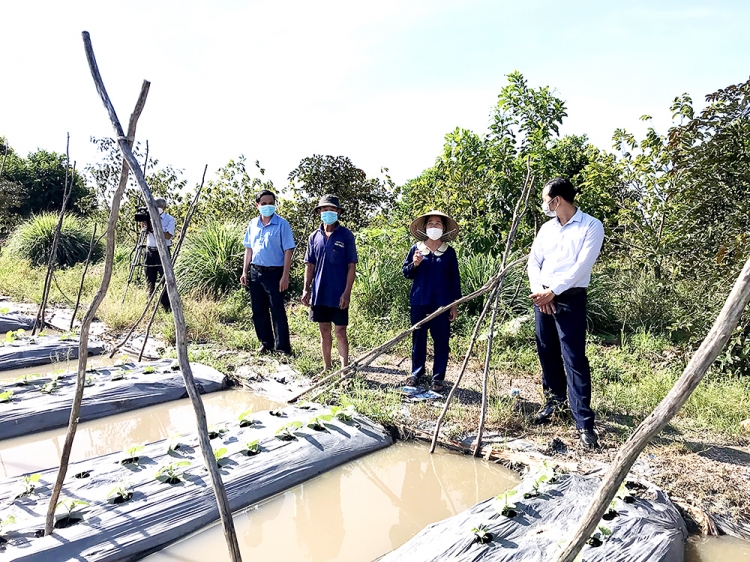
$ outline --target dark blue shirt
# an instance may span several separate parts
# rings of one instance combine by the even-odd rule
[[[441,256],[436,256],[434,252],[425,255],[419,266],[414,266],[413,258],[417,248],[416,243],[410,250],[403,265],[402,271],[405,277],[412,280],[412,286],[410,296],[410,305],[415,306],[424,306],[429,305],[439,307],[450,304],[461,297],[460,277],[456,252],[450,245]]]
[[[322,226],[310,235],[304,261],[315,265],[312,289],[311,304],[317,306],[339,307],[340,298],[346,289],[346,282],[349,264],[358,262],[354,235],[351,231],[339,224],[327,238]]]

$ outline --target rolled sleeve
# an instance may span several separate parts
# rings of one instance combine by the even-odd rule
[[[164,231],[169,233],[172,236],[174,236],[176,226],[176,222],[174,218],[170,216],[168,217],[167,218],[166,223],[164,226]]]
[[[281,225],[281,233],[282,249],[285,251],[295,248],[296,244],[295,244],[291,227],[288,221],[284,220]]]
[[[574,286],[579,279],[590,273],[598,256],[602,246],[604,238],[604,229],[601,221],[594,221],[591,225],[586,233],[582,246],[577,258],[575,265],[562,274],[555,276],[554,281],[549,288],[557,295]]]
[[[252,237],[251,232],[252,228],[252,224],[249,224],[246,230],[243,242],[243,245],[245,248],[252,249]]]

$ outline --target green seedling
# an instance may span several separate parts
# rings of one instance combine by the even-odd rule
[[[493,538],[493,536],[485,525],[481,524],[481,525],[471,529],[471,531],[475,536],[475,541],[481,544],[485,544],[491,542]]]
[[[283,411],[281,410],[269,410],[269,414],[272,416],[279,417],[283,417],[284,415]]]
[[[48,334],[49,333],[45,330],[41,330],[43,331],[39,332],[38,336],[42,337],[46,337]]]
[[[255,422],[252,417],[252,409],[248,409],[240,414],[238,417],[240,427],[246,427],[251,425]]]
[[[139,458],[136,454],[145,448],[143,445],[134,445],[124,450],[123,454],[126,455],[120,461],[121,464],[138,464]]]
[[[223,435],[228,432],[227,428],[222,426],[218,426],[212,424],[212,425],[208,426],[208,431],[209,439],[214,439]]]
[[[3,341],[3,344],[8,345],[12,344],[15,340],[24,338],[25,333],[25,329],[19,329],[15,331],[9,331],[7,332]]]
[[[0,309],[0,314],[8,314],[10,311],[11,310],[7,307],[3,307],[1,308]]]
[[[40,390],[44,393],[51,394],[55,392],[57,388],[58,385],[57,380],[51,380],[43,385]]]
[[[51,377],[50,377],[52,381],[57,381],[65,377],[66,371],[65,369],[57,369],[52,372]]]
[[[351,421],[356,413],[356,409],[351,404],[345,408],[342,408],[338,406],[332,406],[330,410],[331,414],[337,419],[341,421]]]
[[[40,378],[42,374],[36,373],[28,374],[20,376],[14,379],[18,386],[25,386],[30,383],[32,379]]]
[[[330,422],[333,418],[333,414],[321,414],[312,418],[308,422],[306,426],[317,431],[323,431],[326,429],[324,423],[325,422]]]
[[[55,525],[56,528],[64,528],[76,522],[81,518],[73,517],[74,512],[80,507],[89,506],[89,502],[69,498],[65,498],[57,503],[55,509],[57,512],[61,506],[67,511],[63,516],[59,517]]]
[[[14,392],[10,390],[7,391],[1,392],[0,393],[0,403],[5,402],[11,402],[14,394]]]
[[[631,491],[627,487],[625,483],[621,484],[616,493],[615,498],[619,499],[626,503],[635,503],[635,498]]]
[[[152,366],[148,366],[144,368],[144,374],[151,374],[156,372],[156,367]]]
[[[61,341],[66,341],[71,340],[76,338],[77,336],[76,332],[72,331],[68,331],[61,334],[59,337]]]
[[[276,430],[275,435],[276,438],[287,441],[295,440],[297,438],[295,434],[302,426],[302,422],[295,420],[286,423]]]
[[[182,444],[178,441],[182,435],[178,434],[170,437],[167,449],[167,454],[174,453],[180,448]]]
[[[601,525],[599,525],[594,533],[586,542],[589,546],[596,548],[601,546],[605,540],[612,535],[612,531],[608,527]]]
[[[40,473],[35,473],[33,474],[24,476],[24,492],[21,494],[25,496],[32,494],[36,488],[36,486],[40,479],[41,475]]]
[[[516,494],[517,491],[512,489],[504,493],[499,495],[495,498],[497,502],[500,502],[501,506],[500,510],[501,515],[511,518],[517,516],[516,508],[515,504],[509,501],[510,497]]]
[[[133,494],[131,486],[127,483],[119,483],[115,488],[108,493],[106,497],[107,500],[115,504],[123,503],[132,499]]]
[[[260,453],[259,440],[255,440],[247,443],[246,442],[244,451],[246,451],[246,456],[252,456]]]
[[[544,460],[543,467],[535,481],[532,483],[532,487],[533,491],[531,492],[524,493],[524,498],[536,497],[540,496],[540,488],[543,483],[553,481],[554,477],[554,469],[551,467]]]
[[[296,406],[300,409],[312,409],[314,408],[314,404],[308,401],[304,401]]]
[[[168,464],[159,469],[154,476],[156,479],[171,484],[176,484],[184,479],[184,473],[191,464],[189,461],[176,461]],[[186,467],[185,470],[180,470],[182,467]]]
[[[116,381],[125,379],[125,373],[128,371],[121,370],[114,373],[111,378],[112,381]]]
[[[614,498],[610,504],[609,503],[609,508],[607,512],[601,518],[606,521],[611,521],[620,514],[615,510],[618,498]]]
[[[86,376],[84,384],[85,387],[90,387],[94,385],[95,383],[93,377],[89,376]]]
[[[124,354],[120,354],[114,364],[112,365],[116,366],[120,366],[124,365],[128,363],[129,359],[128,355]]]
[[[4,532],[6,527],[10,525],[15,524],[16,521],[14,516],[10,515],[9,515],[4,518],[0,519],[0,535],[1,537]],[[0,539],[0,543],[4,542]]]
[[[221,461],[226,458],[226,457],[228,450],[226,447],[222,447],[213,451],[215,460],[217,464],[217,465],[221,466]]]

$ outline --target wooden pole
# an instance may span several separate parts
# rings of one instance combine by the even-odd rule
[[[85,383],[85,378],[88,355],[88,343],[90,326],[99,307],[106,295],[113,270],[117,220],[119,213],[121,199],[127,183],[128,171],[127,164],[123,162],[118,188],[114,193],[106,230],[106,240],[105,263],[101,284],[82,320],[79,343],[77,380],[66,437],[61,456],[60,466],[48,506],[45,523],[45,535],[52,534],[55,510],[67,471],[72,447],[78,424]],[[128,131],[128,135],[124,142],[132,144],[135,134],[137,122],[144,107],[150,86],[150,82],[144,81],[134,110],[131,116]]]
[[[235,562],[242,561],[231,512],[225,490],[209,439],[205,411],[200,395],[196,386],[188,358],[186,328],[182,304],[177,288],[173,268],[156,204],[139,164],[133,154],[105,88],[98,69],[88,31],[82,33],[90,70],[98,92],[107,111],[111,122],[117,136],[117,140],[124,158],[134,175],[141,189],[147,206],[162,266],[175,324],[176,346],[179,364],[185,383],[187,391],[194,408],[197,422],[200,448],[213,485],[231,560]]]
[[[497,311],[501,293],[501,287],[499,287],[495,294],[494,301],[489,329],[489,334],[487,344],[483,374],[482,397],[479,423],[477,432],[476,445],[474,449],[473,456],[478,457],[480,453],[488,402],[488,387],[489,371],[494,337],[495,323],[497,315]]]
[[[560,562],[572,562],[595,529],[635,461],[653,437],[660,433],[688,399],[731,336],[739,321],[741,315],[750,301],[750,260],[748,260],[736,281],[732,290],[711,329],[671,390],[655,409],[635,430],[619,451],[604,478],[591,504],[584,514],[571,540],[556,560]]]
[[[69,327],[69,331],[73,330],[75,319],[80,303],[82,292],[83,291],[85,278],[95,246],[100,242],[102,237],[106,235],[106,231],[98,240],[96,237],[97,226],[95,223],[91,237],[90,246],[84,266],[83,272],[82,274],[76,301],[71,317],[71,321]]]

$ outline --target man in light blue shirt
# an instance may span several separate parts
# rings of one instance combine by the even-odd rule
[[[535,423],[546,423],[568,398],[582,443],[587,447],[598,447],[598,439],[594,429],[594,413],[590,407],[591,393],[591,377],[589,363],[585,354],[587,288],[590,282],[591,271],[601,249],[604,237],[604,228],[599,220],[584,213],[574,205],[575,189],[568,179],[557,178],[547,182],[542,192],[543,212],[552,219],[542,225],[533,243],[528,262],[528,273],[535,313],[537,347],[543,373],[542,380],[546,403],[535,419]]]
[[[253,322],[258,339],[261,344],[260,353],[268,353],[274,350],[286,355],[291,355],[291,350],[287,317],[284,306],[283,294],[288,288],[292,255],[295,244],[291,228],[287,221],[275,213],[275,194],[268,190],[262,190],[256,197],[256,203],[260,216],[251,220],[246,231],[243,243],[245,251],[243,270],[240,280],[241,284],[247,287],[250,293],[253,316]]]

